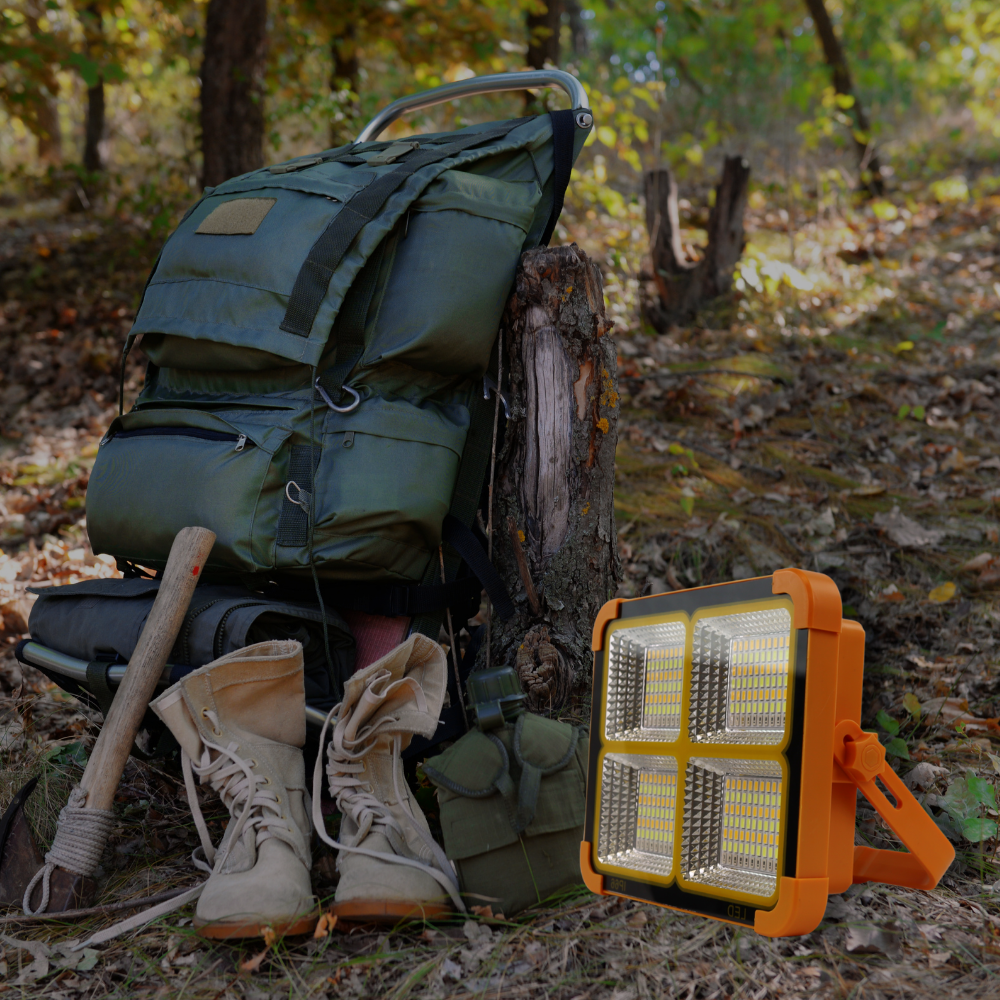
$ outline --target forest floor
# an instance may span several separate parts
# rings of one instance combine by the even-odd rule
[[[583,210],[567,215],[566,232],[604,265],[610,314],[617,320],[621,401],[616,489],[624,597],[750,576],[792,564],[829,573],[841,587],[846,613],[866,629],[865,724],[880,731],[896,767],[955,843],[957,860],[933,893],[869,884],[832,898],[821,928],[802,938],[766,940],[749,930],[581,891],[509,921],[463,918],[450,925],[330,933],[307,941],[211,945],[196,936],[184,911],[103,948],[74,953],[65,946],[103,923],[41,925],[8,915],[0,932],[0,991],[27,997],[349,998],[549,998],[555,1000],[782,998],[1000,997],[1000,872],[995,785],[1000,774],[1000,516],[1000,197],[941,204],[917,184],[877,206],[814,217],[791,233],[782,211],[755,197],[747,221],[749,242],[735,295],[662,337],[640,332],[639,222],[631,208],[614,218]],[[113,563],[92,554],[86,540],[83,499],[97,442],[117,409],[119,352],[155,251],[136,220],[39,214],[0,224],[0,644],[0,804],[32,773],[45,780],[31,815],[43,842],[97,732],[73,700],[12,659],[31,605],[25,586],[115,575]],[[132,761],[117,798],[120,819],[102,864],[102,901],[125,899],[196,881],[187,856],[196,839],[176,769]],[[859,805],[858,842],[885,843],[886,832],[870,809]],[[130,360],[125,397],[135,393],[142,371],[139,357]],[[317,882],[329,888],[330,858],[317,860]],[[696,210],[684,236],[698,242]]]

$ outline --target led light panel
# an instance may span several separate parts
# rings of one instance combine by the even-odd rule
[[[681,869],[687,881],[768,898],[777,889],[778,859],[782,836],[781,817],[782,778],[780,765],[773,761],[694,758],[688,762],[685,786],[685,808],[682,829]]]
[[[699,619],[694,628],[692,662],[690,734],[692,740],[705,743],[778,744],[785,733],[791,637],[791,617],[786,609],[767,610]]]
[[[677,766],[675,758],[610,754],[604,758],[602,817],[598,840],[598,853],[603,863],[668,876],[673,868],[675,811],[677,798]]]
[[[841,598],[835,582],[822,574],[791,568],[763,577],[609,602],[599,611],[593,631],[594,677],[586,816],[580,852],[581,875],[593,892],[641,900],[746,926],[772,937],[808,934],[821,923],[829,896],[861,882],[878,880],[922,890],[932,889],[954,859],[954,850],[929,813],[887,764],[883,744],[860,727],[865,635],[859,624],[843,619]],[[901,852],[854,845],[858,793],[864,795],[906,849]]]
[[[612,635],[608,665],[608,695],[605,722],[606,739],[661,741],[675,739],[679,735],[686,632],[685,625],[679,621],[650,626],[619,630]]]

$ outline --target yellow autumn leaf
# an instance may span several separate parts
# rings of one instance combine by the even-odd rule
[[[955,583],[949,581],[938,586],[931,590],[928,596],[929,600],[935,603],[945,603],[951,600],[954,596],[957,589]]]
[[[607,126],[602,126],[597,129],[597,136],[600,142],[606,146],[612,148],[616,145],[617,137],[615,130]]]

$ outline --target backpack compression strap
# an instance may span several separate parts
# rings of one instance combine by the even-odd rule
[[[341,210],[313,245],[297,276],[280,329],[304,337],[309,337],[316,314],[326,295],[331,278],[353,241],[365,226],[379,213],[390,196],[414,173],[423,167],[451,157],[485,142],[500,138],[531,119],[525,117],[508,122],[497,128],[467,136],[455,142],[420,149],[408,155],[403,163],[391,172],[382,174],[347,200]]]
[[[548,222],[540,240],[540,245],[547,246],[552,236],[563,207],[565,195],[571,175],[574,158],[574,146],[576,125],[575,118],[576,111],[571,110],[561,110],[548,113],[552,124],[553,152],[553,204]]]

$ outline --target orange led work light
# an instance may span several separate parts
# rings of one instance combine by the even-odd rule
[[[747,926],[766,936],[802,935],[814,930],[824,915],[829,894],[842,892],[855,882],[880,881],[922,889],[932,889],[955,857],[951,844],[887,763],[877,736],[860,730],[864,632],[857,622],[843,620],[840,592],[829,576],[787,568],[770,576],[605,604],[593,628],[594,684],[585,837],[580,853],[583,878],[591,891],[633,898]],[[856,793],[860,789],[908,852],[854,846]]]

